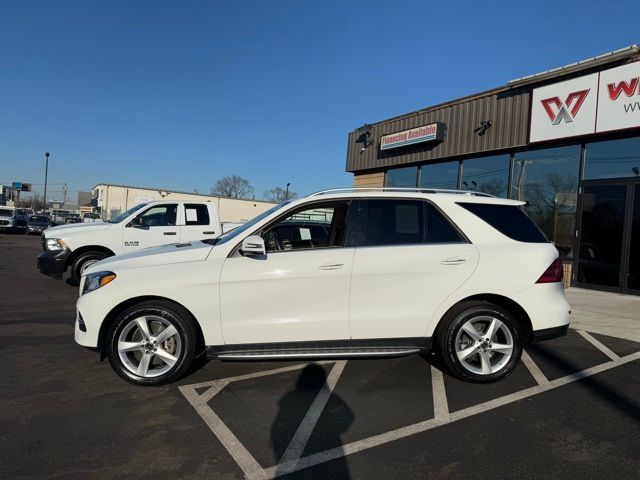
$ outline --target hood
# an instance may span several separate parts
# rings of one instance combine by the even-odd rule
[[[94,222],[96,223],[82,223],[66,224],[52,227],[47,230],[47,238],[56,237],[63,237],[70,234],[81,233],[87,233],[93,231],[105,230],[111,227],[114,224]]]
[[[204,261],[207,257],[213,246],[199,241],[187,242],[189,243],[172,244],[155,247],[146,248],[136,252],[110,257],[95,264],[86,270],[85,273],[92,273],[105,270],[114,271],[158,265],[163,265],[189,262]]]

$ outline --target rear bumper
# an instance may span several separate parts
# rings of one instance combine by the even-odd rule
[[[543,341],[559,337],[566,336],[568,331],[568,324],[561,326],[544,329],[533,331],[532,338],[532,343],[540,342]]]
[[[43,274],[54,278],[61,279],[66,269],[66,261],[70,253],[67,249],[59,252],[52,252],[46,251],[41,253],[37,258],[37,269]]]

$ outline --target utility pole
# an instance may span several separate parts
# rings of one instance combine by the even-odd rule
[[[63,189],[63,208],[66,203],[67,194],[68,188],[67,190],[67,185],[65,182]]]
[[[289,189],[290,183],[287,183],[286,186],[285,197],[285,201],[287,201],[289,196]]]
[[[48,161],[50,156],[50,152],[46,152],[45,155],[45,174],[44,191],[44,195],[43,202],[44,200],[45,209],[48,209],[47,196],[47,187],[48,167]]]

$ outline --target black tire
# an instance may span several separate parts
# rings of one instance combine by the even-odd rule
[[[87,262],[92,261],[98,261],[110,256],[102,252],[96,251],[90,251],[81,254],[72,262],[71,269],[71,282],[75,285],[79,285],[82,274],[83,267]]]
[[[501,307],[486,301],[466,301],[452,308],[441,321],[436,334],[437,348],[449,372],[455,377],[465,381],[477,383],[489,383],[498,381],[509,375],[517,365],[522,353],[523,338],[522,329],[513,315]],[[489,353],[496,356],[493,361],[499,369],[493,373],[480,373],[471,371],[469,364],[477,360],[481,370],[480,356],[470,356],[468,362],[463,363],[458,357],[456,346],[458,334],[466,322],[481,317],[490,317],[499,320],[509,332],[512,338],[513,347],[511,357],[500,366],[499,360],[505,358],[501,353]],[[498,333],[506,340],[505,334],[502,330]],[[477,322],[482,324],[481,319]]]
[[[196,355],[198,344],[195,326],[193,318],[184,308],[167,301],[153,300],[143,302],[126,310],[118,316],[109,329],[105,342],[106,353],[110,364],[114,371],[123,379],[133,384],[145,386],[155,386],[164,385],[176,381],[184,375],[191,365]],[[119,337],[123,331],[132,321],[143,316],[160,317],[169,324],[175,327],[180,343],[180,352],[176,355],[177,361],[167,372],[157,376],[149,377],[140,376],[134,372],[123,363],[118,350]],[[135,352],[139,357],[144,354]],[[163,363],[155,359],[156,363]],[[152,359],[155,354],[151,353]]]

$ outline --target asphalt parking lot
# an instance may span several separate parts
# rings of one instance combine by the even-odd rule
[[[222,363],[213,359],[174,385],[158,388],[138,388],[121,381],[97,354],[77,346],[73,340],[74,305],[78,289],[37,273],[34,261],[40,249],[39,237],[0,234],[0,356],[2,387],[0,391],[0,478],[217,478],[349,478],[360,479],[385,478],[637,478],[640,465],[640,343],[572,329],[568,336],[530,347],[515,373],[499,384],[467,385],[440,372],[436,358],[416,356],[388,359],[321,362]]]

